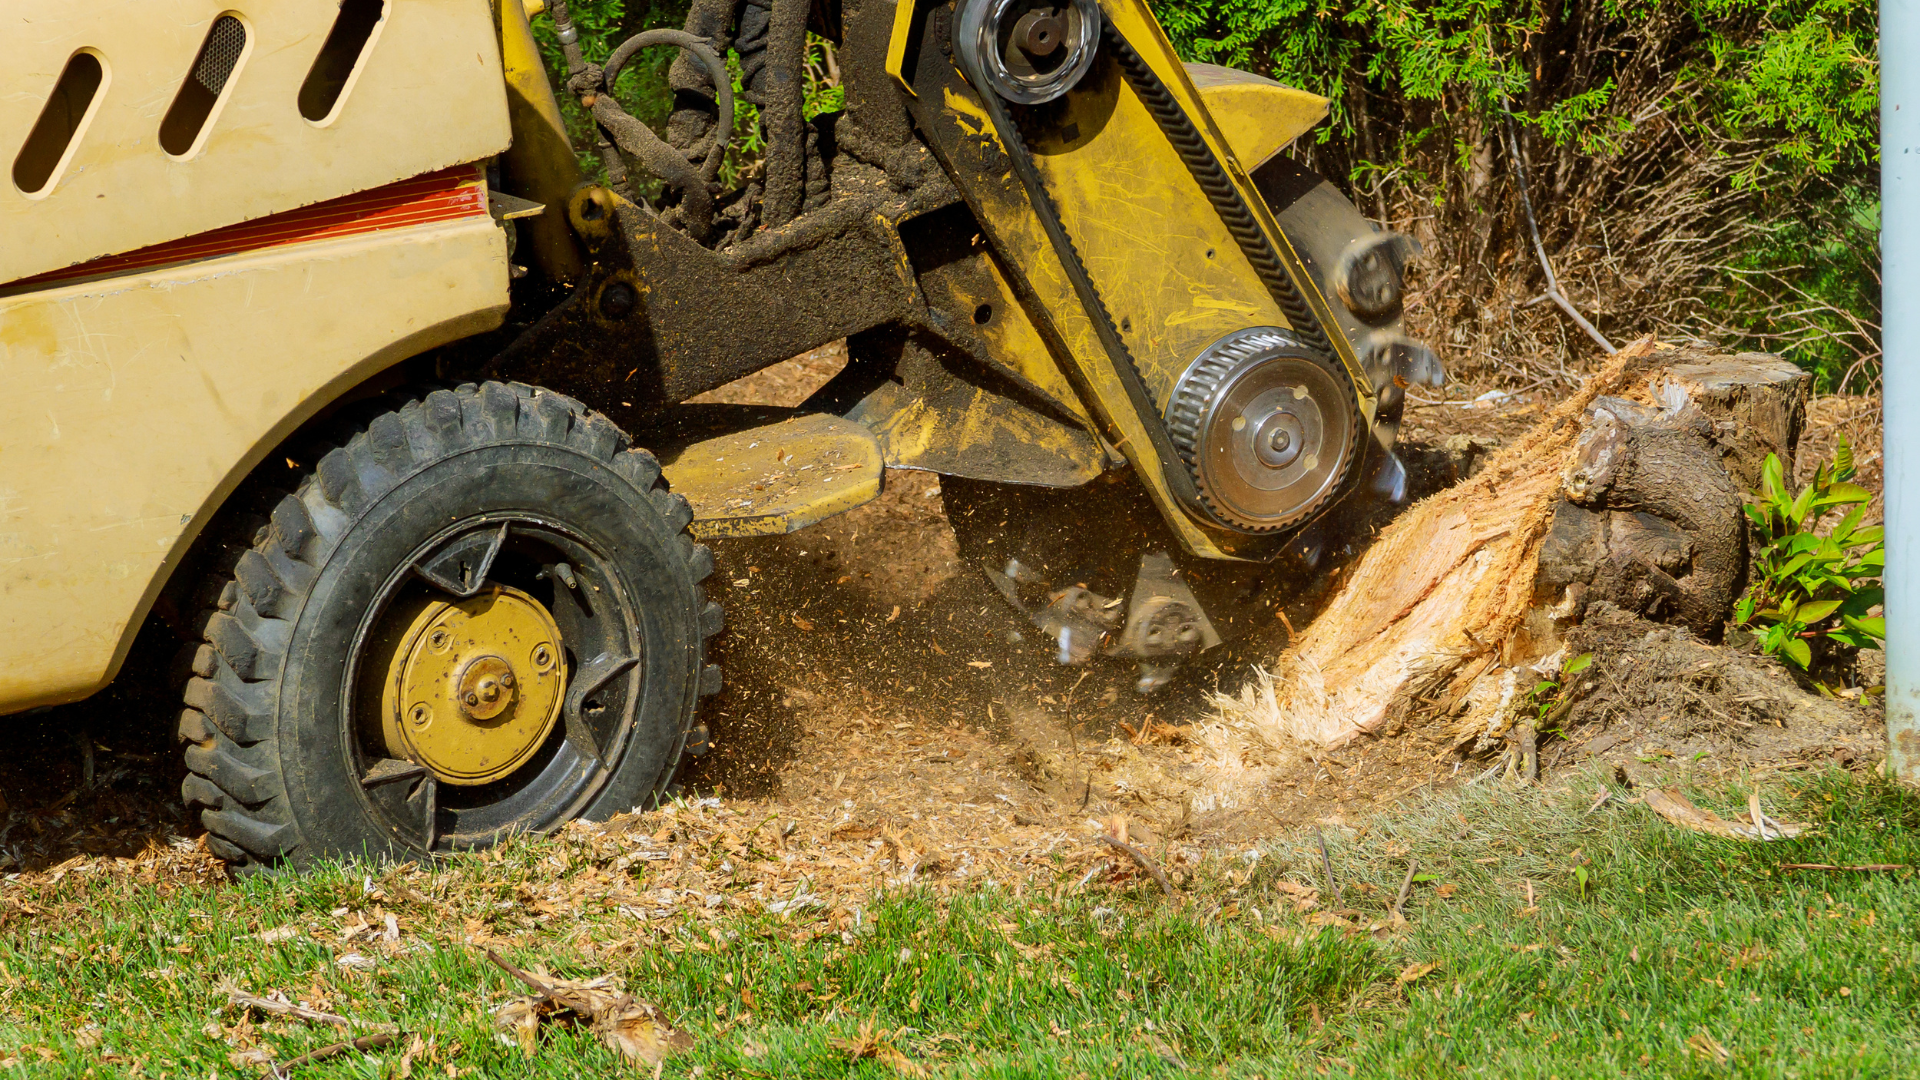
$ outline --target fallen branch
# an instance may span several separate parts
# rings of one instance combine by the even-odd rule
[[[1098,839],[1126,854],[1137,864],[1151,874],[1165,895],[1171,897],[1177,894],[1164,874],[1145,852],[1111,835],[1102,833],[1098,835]]]
[[[393,1033],[380,1033],[327,1045],[285,1062],[270,1065],[267,1072],[262,1074],[260,1080],[285,1080],[289,1070],[297,1066],[319,1061],[352,1051],[363,1051],[383,1047],[396,1041],[397,1035]]]

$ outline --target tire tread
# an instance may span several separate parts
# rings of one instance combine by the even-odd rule
[[[284,648],[311,585],[350,525],[372,502],[421,469],[466,447],[495,441],[528,440],[568,446],[601,461],[645,496],[679,537],[675,546],[696,585],[698,694],[705,696],[720,690],[720,667],[705,662],[705,642],[724,627],[724,613],[699,587],[713,571],[712,555],[686,533],[693,514],[685,498],[669,491],[653,454],[629,448],[625,434],[607,418],[562,395],[517,383],[488,382],[426,392],[334,430],[331,444],[316,445],[307,457],[317,462],[297,489],[280,497],[268,520],[248,519],[234,533],[249,538],[216,587],[202,594],[201,645],[194,649],[178,727],[189,772],[180,790],[208,830],[207,847],[247,874],[294,856],[307,847],[286,795],[274,730]],[[655,787],[663,789],[673,773],[669,765]]]

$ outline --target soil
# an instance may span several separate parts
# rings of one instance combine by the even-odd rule
[[[1750,640],[1728,646],[1711,646],[1693,638],[1684,628],[1652,624],[1606,605],[1595,605],[1569,639],[1569,653],[1591,653],[1594,663],[1579,676],[1564,726],[1563,751],[1547,750],[1556,758],[1566,752],[1570,763],[1598,758],[1635,783],[1652,782],[1668,762],[1684,762],[1705,776],[1726,776],[1738,771],[1755,774],[1835,763],[1848,766],[1880,754],[1885,724],[1879,709],[1861,705],[1860,675],[1879,659],[1877,650],[1857,660],[1854,671],[1833,673],[1856,683],[1830,698],[1808,692],[1808,686],[1784,665],[1759,653]]]
[[[1136,842],[1180,842],[1184,850],[1219,849],[1311,824],[1351,825],[1425,793],[1483,780],[1493,749],[1461,745],[1442,727],[1403,729],[1337,750],[1279,753],[1269,786],[1224,804],[1217,798],[1219,758],[1199,740],[1210,718],[1209,693],[1235,689],[1254,665],[1278,653],[1289,631],[1282,622],[1204,655],[1155,696],[1138,696],[1130,664],[1061,667],[979,573],[961,564],[933,474],[892,471],[878,500],[796,535],[716,543],[710,593],[727,607],[729,625],[718,646],[727,686],[705,711],[713,749],[681,769],[685,794],[716,797],[747,818],[786,817],[799,832],[865,852],[893,843],[896,862],[964,878],[971,868],[1016,857],[1124,860],[1091,841],[1094,829],[1121,830]],[[1815,696],[1771,662],[1735,647],[1703,645],[1677,630],[1623,618],[1589,624],[1587,687],[1561,727],[1539,747],[1545,783],[1599,758],[1638,784],[1688,771],[1704,777],[1835,764],[1867,769],[1883,754],[1878,706]],[[178,806],[179,757],[167,734],[177,707],[165,667],[179,640],[158,618],[144,630],[122,681],[91,701],[8,720],[15,750],[0,759],[0,870],[42,871],[78,860],[192,849],[197,827]],[[1429,405],[1410,410],[1402,435],[1415,498],[1466,476],[1485,450],[1526,430],[1543,403],[1511,398],[1488,406]],[[796,404],[844,363],[844,355],[823,349],[715,393],[708,400]],[[1859,422],[1863,407],[1816,405],[1808,446]],[[1335,576],[1386,515],[1358,524],[1327,572]],[[1877,447],[1856,439],[1857,451],[1877,469]]]

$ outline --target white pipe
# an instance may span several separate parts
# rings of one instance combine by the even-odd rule
[[[1920,784],[1920,64],[1886,63],[1884,57],[1914,57],[1920,50],[1920,0],[1880,0],[1881,213],[1883,352],[1883,436],[1886,542],[1887,685],[1886,704],[1890,772],[1903,781]]]

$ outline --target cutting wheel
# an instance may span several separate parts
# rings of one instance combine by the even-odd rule
[[[1299,343],[1282,328],[1256,327],[1237,332],[1207,348],[1181,378],[1168,408],[1168,427],[1198,489],[1206,511],[1221,523],[1246,532],[1269,532],[1299,524],[1339,496],[1355,466],[1364,426],[1350,378],[1338,364]]]

